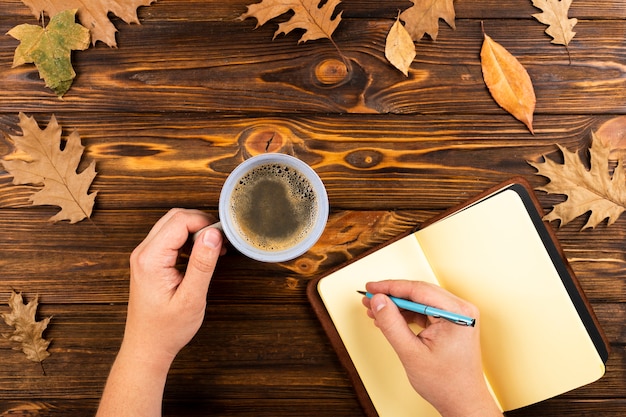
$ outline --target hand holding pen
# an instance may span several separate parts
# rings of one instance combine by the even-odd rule
[[[404,366],[412,386],[422,397],[428,401],[444,416],[502,416],[487,387],[483,376],[479,332],[479,312],[475,306],[451,294],[442,288],[425,282],[413,281],[390,280],[368,283],[365,288],[373,297],[363,297],[363,304],[368,308],[367,313],[388,340]],[[441,310],[452,312],[475,319],[475,326],[461,326],[444,319],[399,309],[395,302],[388,295],[428,306],[436,306]],[[418,324],[422,329],[417,335],[408,327],[411,322]]]

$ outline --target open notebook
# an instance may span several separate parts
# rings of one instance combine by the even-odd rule
[[[550,230],[543,225],[536,198],[525,181],[519,178],[501,185],[429,222],[427,226],[397,239],[354,260],[325,276],[311,281],[308,290],[309,299],[351,378],[367,414],[385,417],[439,416],[437,412],[411,388],[400,360],[366,313],[357,290],[363,290],[366,282],[387,279],[423,280],[436,283],[480,308],[482,351],[485,377],[497,402],[504,412],[541,401],[597,380],[604,374],[608,351],[608,344],[587,301]]]

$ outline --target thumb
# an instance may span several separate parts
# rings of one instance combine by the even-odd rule
[[[221,251],[223,240],[221,232],[214,228],[207,228],[195,242],[188,263],[184,278],[179,288],[186,292],[188,297],[193,297],[194,294],[205,299],[211,279],[213,274]]]
[[[415,348],[416,336],[410,328],[396,305],[385,294],[375,294],[371,300],[371,308],[376,324],[398,355],[402,361],[411,354],[411,350]]]

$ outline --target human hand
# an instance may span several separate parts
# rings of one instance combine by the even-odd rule
[[[131,254],[130,292],[126,325],[123,341],[106,384],[97,413],[97,417],[136,417],[161,415],[161,403],[168,370],[177,353],[186,345],[197,332],[203,321],[209,284],[222,248],[223,239],[220,230],[209,228],[201,232],[194,243],[185,273],[180,272],[176,266],[181,249],[192,234],[214,222],[213,218],[197,210],[172,209],[155,224],[145,239]]]
[[[180,251],[192,234],[214,222],[214,218],[200,211],[194,210],[172,209],[155,224],[145,239],[131,254],[131,269],[130,292],[126,327],[122,349],[140,350],[148,361],[172,361],[175,356],[191,339],[199,329],[204,318],[208,288],[219,256],[222,251],[223,238],[219,230],[208,228],[200,233],[193,246],[184,275],[176,266]]]
[[[410,382],[414,389],[437,409],[444,417],[471,416],[489,417],[502,415],[487,388],[482,369],[479,333],[480,322],[478,309],[471,304],[455,296],[438,286],[421,281],[398,281],[390,280],[367,283],[366,288],[374,297],[363,299],[363,304],[368,308],[367,313],[375,322],[396,352],[406,371]],[[477,318],[475,327],[460,326],[444,319],[429,317],[399,309],[386,295],[391,295],[472,317]],[[424,328],[416,335],[407,325],[413,322]]]

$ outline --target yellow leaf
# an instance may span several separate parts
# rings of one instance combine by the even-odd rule
[[[619,161],[611,176],[609,169],[609,147],[604,144],[593,134],[591,147],[589,151],[590,159],[589,170],[577,154],[557,145],[563,154],[564,163],[560,164],[544,157],[544,162],[528,162],[538,170],[537,174],[548,178],[551,182],[537,189],[554,194],[562,194],[568,196],[565,201],[554,206],[552,211],[543,218],[548,221],[559,220],[561,225],[565,225],[573,219],[586,213],[591,212],[589,219],[583,228],[594,227],[607,218],[610,226],[626,209],[626,176],[624,172],[623,159]]]
[[[61,129],[53,115],[45,130],[40,130],[35,119],[20,113],[20,126],[23,130],[24,136],[11,136],[18,151],[17,155],[28,154],[27,158],[10,157],[0,161],[4,167],[13,177],[13,183],[17,185],[24,184],[43,185],[42,189],[35,193],[30,199],[34,205],[55,205],[61,207],[61,211],[51,218],[50,221],[66,220],[75,223],[91,215],[97,192],[88,193],[89,188],[96,174],[94,161],[80,173],[76,173],[84,148],[77,132],[73,132],[67,139],[64,149],[61,151]]]
[[[22,0],[22,2],[30,8],[34,16],[38,18],[44,13],[51,17],[67,9],[78,9],[78,18],[82,25],[90,30],[93,45],[99,40],[111,47],[116,47],[115,34],[117,30],[109,18],[109,12],[117,16],[127,23],[139,23],[136,11],[139,6],[148,6],[156,0],[91,0],[87,1],[83,0]]]
[[[568,19],[568,12],[573,0],[531,0],[534,6],[542,10],[543,12],[531,15],[540,22],[550,26],[544,31],[553,38],[552,43],[559,44],[567,46],[576,33],[572,30],[578,21],[574,18]]]
[[[502,46],[485,34],[480,54],[482,71],[484,80],[494,100],[504,109],[526,125],[532,134],[534,134],[532,125],[536,99],[531,79],[527,72],[520,62]]]
[[[408,70],[412,62],[416,55],[415,45],[410,35],[398,18],[392,27],[386,38],[385,55],[389,62],[406,76],[408,76]]]
[[[331,36],[341,20],[341,12],[333,18],[334,10],[341,0],[330,0],[322,2],[321,0],[263,0],[259,3],[249,5],[247,12],[240,16],[240,20],[244,20],[249,17],[255,17],[258,23],[256,27],[261,26],[271,19],[293,10],[293,16],[285,22],[280,23],[278,29],[275,33],[274,38],[280,34],[287,34],[296,29],[304,29],[305,31],[298,43],[302,43],[311,40],[323,38],[331,39]]]
[[[400,19],[405,22],[407,30],[414,41],[418,41],[427,33],[434,41],[437,38],[440,18],[444,20],[450,27],[455,28],[455,13],[453,0],[411,0],[413,5],[401,13]]]
[[[7,325],[14,327],[13,333],[3,334],[3,337],[20,344],[19,350],[22,350],[28,359],[35,362],[41,362],[51,355],[47,351],[50,341],[44,339],[42,336],[50,321],[51,317],[46,318],[41,321],[36,321],[35,316],[38,305],[38,298],[36,297],[25,305],[21,295],[12,291],[9,301],[9,305],[11,309],[11,313],[2,313],[0,314]]]

